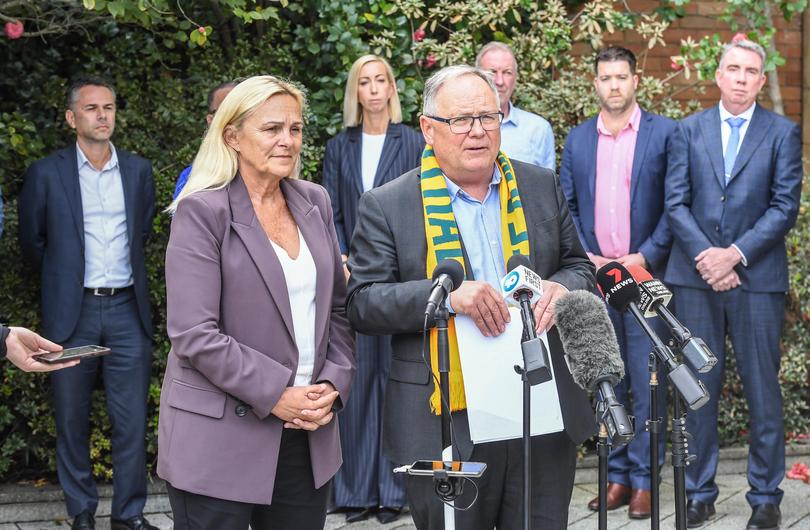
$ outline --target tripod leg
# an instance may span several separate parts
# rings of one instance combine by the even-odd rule
[[[651,530],[659,530],[660,518],[660,483],[659,450],[658,442],[660,434],[661,419],[658,415],[658,362],[655,353],[651,353],[649,359],[649,378],[650,408],[649,419],[647,423],[647,429],[650,434],[650,466],[651,488]]]

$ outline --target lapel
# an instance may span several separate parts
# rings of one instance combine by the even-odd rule
[[[598,135],[597,125],[598,115],[591,120],[584,136],[584,141],[583,152],[589,154],[586,158],[586,174],[588,187],[590,194],[591,201],[595,206],[595,187],[597,159]]]
[[[232,219],[231,226],[242,241],[266,285],[283,320],[293,343],[295,342],[290,303],[282,267],[267,237],[256,216],[246,188],[241,177],[238,173],[228,187],[228,193]]]
[[[363,194],[363,187],[361,161],[362,137],[362,126],[348,127],[346,131],[348,140],[348,153],[349,173],[353,178],[358,197]]]
[[[133,248],[132,243],[135,237],[134,230],[134,221],[136,217],[136,201],[138,184],[136,176],[137,172],[133,164],[133,159],[126,153],[116,149],[124,197],[128,238],[130,244],[130,248]]]
[[[719,105],[715,106],[703,113],[700,120],[700,126],[707,155],[714,170],[715,176],[721,188],[725,188],[724,166]]]
[[[78,154],[75,142],[73,145],[61,151],[60,154],[59,179],[64,189],[65,193],[73,219],[75,228],[78,234],[82,249],[84,252],[84,242],[83,211],[81,197],[81,193],[78,169]]]
[[[641,114],[634,153],[633,164],[631,172],[631,181],[630,204],[633,204],[640,181],[639,176],[641,169],[644,165],[645,160],[651,134],[650,130],[651,126],[652,116],[642,109]]]
[[[737,176],[750,160],[753,154],[767,135],[772,124],[773,118],[761,105],[757,104],[738,152],[729,182]]]
[[[388,171],[401,149],[401,125],[389,122],[379,163],[375,174],[374,183],[374,188],[383,184]]]
[[[322,220],[319,207],[311,203],[298,189],[298,182],[290,179],[283,179],[281,185],[287,204],[306,243],[312,256],[316,270],[316,296],[315,343],[316,347],[321,344],[327,329],[327,320],[331,311],[332,297],[320,295],[330,291],[329,287],[334,279],[334,262],[333,247]]]

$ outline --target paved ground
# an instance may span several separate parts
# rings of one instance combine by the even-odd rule
[[[60,490],[52,485],[39,488],[28,485],[0,485],[0,530],[69,530]],[[751,512],[744,498],[748,487],[745,475],[745,449],[736,448],[723,451],[717,481],[721,489],[720,498],[716,504],[717,516],[706,528],[710,530],[743,530]],[[595,460],[588,458],[578,469],[569,516],[569,528],[580,530],[593,530],[597,528],[597,514],[586,509],[586,504],[597,492]],[[782,503],[783,529],[810,530],[810,486],[798,481],[785,479],[781,485],[786,494]],[[151,485],[146,510],[149,521],[163,530],[169,530],[173,527],[164,485],[158,482]],[[364,522],[347,525],[342,514],[332,514],[327,519],[326,530],[363,530],[382,529],[412,530],[416,528],[406,513],[396,522],[383,526],[373,518]],[[671,468],[665,467],[661,495],[662,502],[661,530],[674,529],[674,493]],[[630,521],[627,517],[627,508],[609,513],[608,528],[613,529],[639,530],[650,528],[650,521]],[[98,510],[97,529],[109,530],[110,488],[102,485],[100,492],[103,498]],[[788,469],[794,462],[801,461],[810,464],[810,446],[788,447]]]

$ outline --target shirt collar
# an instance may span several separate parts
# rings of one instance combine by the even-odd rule
[[[111,156],[105,165],[101,170],[102,172],[110,170],[118,166],[118,161],[116,149],[112,143],[110,142]],[[81,170],[85,165],[85,164],[93,168],[93,166],[77,142],[76,146],[78,167]]]
[[[510,123],[516,126],[519,126],[519,122],[518,113],[519,109],[513,105],[510,100],[508,108],[509,110],[508,116],[504,118],[502,124]]]
[[[727,118],[734,117],[739,117],[744,119],[747,121],[744,123],[750,123],[750,119],[751,120],[756,107],[756,101],[745,111],[737,116],[730,113],[723,105],[722,100],[719,104],[719,108],[720,118],[721,122],[725,122]]]
[[[641,111],[639,105],[635,102],[633,112],[627,124],[622,129],[620,133],[630,128],[637,133],[640,127]],[[603,135],[612,136],[612,133],[605,127],[603,119],[602,112],[599,112],[597,119],[597,129],[598,133]]]
[[[469,197],[469,195],[461,189],[461,188],[445,175],[443,175],[445,179],[450,197],[452,203],[459,194],[463,194],[463,197]],[[502,178],[501,173],[497,165],[495,165],[492,178],[490,182],[490,187],[486,197],[481,202],[485,202],[491,192],[493,186],[497,187],[499,185]]]

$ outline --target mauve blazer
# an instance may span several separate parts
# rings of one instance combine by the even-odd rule
[[[270,413],[286,387],[293,385],[298,359],[289,299],[282,267],[255,214],[242,178],[238,176],[224,189],[199,192],[182,199],[174,216],[166,256],[167,326],[172,345],[161,394],[159,426],[158,475],[180,490],[235,501],[264,504],[271,503],[283,422]],[[346,288],[329,198],[323,187],[303,180],[284,179],[280,184],[288,205],[316,264],[316,355],[312,382],[329,381],[341,393],[334,406],[338,410],[347,397],[354,370],[353,339],[344,310]],[[337,415],[330,423],[308,434],[315,487],[321,487],[335,474],[342,462]]]

